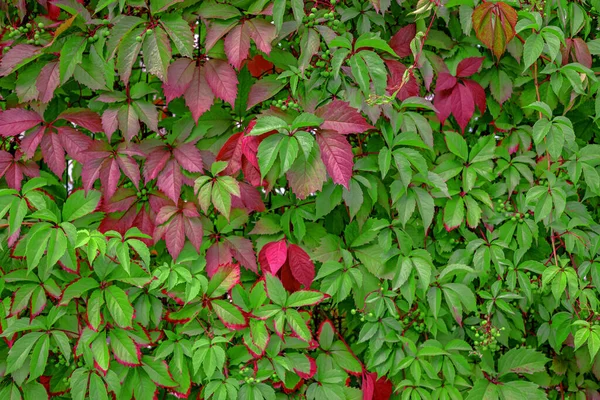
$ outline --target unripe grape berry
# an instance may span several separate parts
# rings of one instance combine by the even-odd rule
[[[148,34],[152,34],[153,32],[153,30],[151,29],[149,29],[145,32]]]
[[[137,36],[135,40],[138,42],[142,42],[142,37],[141,36]]]
[[[40,22],[39,24],[38,22],[38,28],[44,28],[44,23]]]

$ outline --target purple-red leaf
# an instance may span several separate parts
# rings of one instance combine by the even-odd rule
[[[354,164],[353,159],[352,147],[344,136],[332,131],[322,130],[316,136],[316,140],[321,152],[321,157],[328,173],[334,182],[342,185],[348,189],[349,182],[352,174]]]
[[[410,48],[410,43],[414,38],[416,34],[416,24],[410,24],[400,29],[390,40],[389,45],[395,52],[398,56],[402,57],[406,57],[411,56],[412,52]]]
[[[347,134],[362,133],[374,127],[367,123],[366,119],[362,116],[358,110],[352,107],[346,102],[336,99],[330,103],[317,109],[314,114],[323,119],[324,121],[321,125],[321,129],[326,129],[333,130],[341,134]]]
[[[204,69],[199,67],[194,70],[194,74],[189,87],[187,89],[184,95],[186,105],[188,106],[196,123],[202,114],[209,110],[213,103],[214,99],[214,95],[206,79]]]
[[[40,115],[36,112],[18,108],[14,108],[3,111],[0,111],[0,133],[3,137],[14,136],[34,127],[43,121]]]
[[[230,64],[235,68],[239,70],[243,62],[248,56],[250,45],[250,36],[246,24],[242,23],[231,30],[224,40],[224,50]]]
[[[98,114],[88,109],[80,108],[71,108],[66,110],[59,115],[56,119],[63,119],[87,129],[92,132],[96,133],[103,132],[102,121]]]
[[[288,260],[291,272],[294,278],[307,289],[310,288],[315,276],[315,268],[314,264],[307,253],[302,248],[292,243],[288,248]]]
[[[204,65],[206,79],[215,96],[229,103],[233,106],[237,95],[237,89],[238,81],[236,73],[230,65],[224,61],[215,59],[211,59]]]
[[[59,62],[52,62],[45,65],[40,72],[37,79],[36,84],[39,94],[39,100],[43,103],[47,103],[54,97],[54,92],[58,87],[60,83],[59,68]]]
[[[464,59],[458,64],[456,72],[456,77],[467,77],[472,75],[479,71],[480,68],[485,57],[470,57]]]

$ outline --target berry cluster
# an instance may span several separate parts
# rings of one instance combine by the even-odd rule
[[[88,42],[93,43],[99,40],[100,35],[107,37],[111,34],[110,33],[109,29],[105,28],[104,29],[100,28],[102,29],[97,29],[91,32],[90,31],[90,36],[88,38]],[[103,22],[104,25],[109,25],[110,21],[105,19]]]
[[[499,212],[503,212],[505,217],[513,222],[518,221],[519,223],[523,223],[525,219],[530,217],[528,213],[522,213],[515,210],[512,204],[506,202],[501,199],[497,200]]]
[[[471,330],[474,331],[474,343],[475,347],[482,351],[487,351],[488,349],[492,351],[496,351],[500,349],[500,345],[498,344],[496,339],[501,336],[500,330],[505,330],[505,328],[498,329],[494,327],[486,320],[481,322],[481,323],[479,328],[475,326],[471,326]]]
[[[292,100],[288,99],[287,100],[279,99],[277,100],[272,100],[270,104],[270,105],[274,107],[279,108],[283,111],[290,109],[298,111],[300,109],[300,105]]]
[[[318,73],[321,77],[327,78],[333,75],[333,71],[331,69],[331,59],[332,55],[329,49],[325,49],[325,47],[323,44],[322,49],[323,49],[322,53],[318,55],[317,61],[312,65],[308,65],[305,73],[306,77],[310,77],[313,74]]]
[[[44,23],[41,22],[36,25],[31,23],[27,23],[24,25],[17,28],[10,26],[8,28],[9,32],[7,37],[15,40],[22,36],[27,37],[26,43],[29,44],[41,45],[42,35],[46,32]],[[6,47],[5,46],[4,51],[6,51],[10,48]]]
[[[142,201],[146,201],[148,200],[148,196],[149,190],[145,188],[142,189],[137,191],[136,195],[138,199],[140,199]],[[133,187],[133,183],[131,182],[127,182],[123,184],[123,188],[131,188]]]

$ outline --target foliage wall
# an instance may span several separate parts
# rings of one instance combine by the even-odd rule
[[[600,361],[600,224],[600,167],[598,73],[600,1],[370,0],[4,0],[0,4],[0,399],[232,399],[461,399],[476,400],[599,399]]]

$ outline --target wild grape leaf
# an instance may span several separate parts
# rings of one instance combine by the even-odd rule
[[[186,104],[189,108],[195,121],[197,122],[201,115],[205,112],[209,110],[214,100],[214,95],[209,84],[208,83],[205,76],[205,72],[203,68],[197,67],[191,80],[189,86],[184,93],[184,97]]]
[[[40,124],[43,120],[41,116],[36,112],[18,108],[11,108],[11,109],[0,111],[0,135],[5,137],[18,135]]]
[[[275,242],[271,242],[264,245],[259,253],[259,262],[263,271],[276,275],[287,260],[288,254],[288,248],[285,239]]]
[[[236,26],[226,35],[224,42],[224,50],[230,64],[235,68],[239,70],[243,62],[248,56],[250,45],[250,35],[248,26],[243,21],[242,24]]]
[[[363,400],[386,400],[390,398],[393,392],[393,383],[384,376],[378,378],[378,374],[375,372],[370,373],[364,370],[362,378],[362,384]]]
[[[42,49],[37,46],[26,44],[17,44],[6,53],[2,57],[0,61],[0,77],[8,75],[14,71],[18,67],[24,65],[28,61],[30,61],[40,55]]]
[[[139,166],[132,156],[137,156],[144,157],[144,153],[139,150],[136,145],[132,144],[121,143],[114,148],[104,141],[96,141],[84,152],[84,160],[81,175],[83,182],[84,188],[87,192],[92,188],[94,183],[97,179],[101,180],[104,197],[109,200],[116,192],[122,172],[129,178],[136,188],[139,188],[140,175]]]
[[[171,58],[171,49],[169,39],[166,32],[159,26],[152,31],[152,33],[146,34],[143,43],[143,52],[144,62],[148,72],[157,76],[159,79],[164,81],[167,77],[167,69],[169,66]]]
[[[255,18],[248,20],[247,25],[249,34],[252,39],[255,43],[257,48],[261,51],[268,55],[270,54],[271,50],[271,42],[275,39],[277,34],[275,26],[264,19],[260,18]]]
[[[300,247],[294,244],[290,244],[288,247],[288,261],[291,272],[294,278],[307,289],[310,288],[315,276],[315,268],[314,264],[307,253]]]
[[[103,210],[106,214],[99,227],[99,231],[104,232],[111,230],[124,234],[131,228],[135,226],[143,233],[152,236],[154,235],[156,214],[165,206],[171,204],[171,201],[160,191],[156,189],[150,189],[147,193],[147,200],[137,196],[137,189],[118,188],[115,194],[110,200],[103,202]],[[152,244],[151,240],[145,239],[141,239],[148,245]]]
[[[184,246],[186,237],[192,244],[197,251],[199,251],[203,236],[203,229],[199,214],[193,203],[180,201],[178,206],[167,205],[161,208],[156,217],[156,228],[153,235],[156,243],[161,239],[165,240],[168,252],[176,260]]]
[[[374,127],[367,123],[366,119],[362,116],[358,110],[350,106],[349,103],[336,99],[330,103],[317,109],[314,114],[324,120],[320,127],[323,129],[333,130],[341,134],[345,134],[362,133]]]
[[[322,160],[326,168],[329,175],[335,183],[340,184],[348,189],[349,182],[352,175],[353,167],[354,166],[352,148],[345,136],[334,131],[326,130],[319,130],[316,136],[316,141],[319,147]]]
[[[59,62],[50,62],[43,67],[38,76],[36,83],[36,87],[38,91],[39,97],[38,95],[39,100],[43,103],[48,103],[53,98],[55,90],[57,89],[60,83],[59,68]]]
[[[438,118],[443,126],[446,119],[452,114],[457,121],[463,132],[474,114],[475,106],[483,113],[486,107],[485,91],[477,82],[464,78],[475,73],[480,67],[482,58],[468,58],[461,61],[457,69],[457,74],[461,73],[461,76],[453,76],[446,71],[439,74],[435,92],[434,103]]]
[[[317,147],[313,146],[312,150],[308,157],[300,154],[292,165],[290,169],[286,174],[288,182],[294,193],[298,198],[303,199],[321,189],[326,179],[326,174],[323,162],[319,158],[319,151]]]
[[[175,202],[179,202],[179,195],[181,191],[181,187],[184,182],[181,167],[189,172],[201,172],[203,167],[202,157],[199,151],[193,143],[182,143],[177,141],[170,146],[156,140],[149,139],[142,143],[142,149],[148,155],[143,170],[143,175],[146,183],[157,178],[157,186],[171,199]]]
[[[205,70],[206,80],[215,96],[229,103],[233,106],[237,95],[237,91],[238,81],[236,73],[230,65],[224,61],[215,59],[211,59],[204,66]]]
[[[239,236],[228,236],[225,240],[226,245],[230,248],[231,254],[238,262],[241,265],[245,268],[254,272],[257,273],[258,271],[256,260],[256,254],[255,254],[252,241],[246,238]]]
[[[98,114],[88,109],[84,108],[69,108],[61,113],[56,119],[63,119],[88,130],[95,133],[103,132],[102,121]]]
[[[167,79],[162,85],[166,100],[167,103],[178,97],[182,96],[186,91],[193,79],[196,68],[196,64],[192,60],[185,58],[177,58],[169,67],[167,75]]]
[[[580,38],[565,38],[565,45],[560,48],[561,53],[562,57],[562,64],[565,65],[571,62],[577,62],[588,68],[592,68],[592,56],[589,49],[588,45]]]
[[[390,40],[388,44],[395,52],[399,57],[407,57],[413,54],[410,48],[410,43],[414,38],[416,34],[416,24],[409,24],[409,25],[402,27]]]
[[[23,153],[17,150],[14,154],[1,150],[0,153],[0,176],[5,178],[9,187],[20,191],[23,181],[23,175],[33,178],[34,177],[39,176],[39,168],[38,164],[30,160],[23,160]]]
[[[181,16],[176,13],[161,14],[160,22],[174,44],[176,48],[182,56],[191,58],[193,56],[194,38],[191,27]]]
[[[493,52],[496,58],[500,58],[504,52],[508,44],[514,37],[516,33],[515,28],[518,17],[517,12],[510,6],[503,2],[485,2],[477,6],[473,11],[472,17],[473,27],[479,40]]]
[[[390,73],[386,90],[389,95],[397,92],[396,97],[401,100],[404,100],[410,97],[414,97],[419,96],[420,92],[418,83],[413,72],[409,71],[408,80],[404,83],[404,76],[407,68],[403,63],[393,60],[385,60],[385,63]]]
[[[232,263],[232,253],[230,247],[223,241],[218,240],[211,245],[208,249],[206,253],[206,270],[209,277],[212,277],[219,271],[220,267],[228,265]]]
[[[242,170],[246,180],[255,186],[262,186],[263,182],[261,176],[257,156],[259,143],[271,134],[265,134],[258,136],[248,136],[247,134],[252,130],[255,125],[256,121],[252,121],[248,126],[244,132],[240,132],[233,135],[226,141],[217,155],[216,161],[228,161],[227,167],[222,172],[222,174],[233,175]]]

